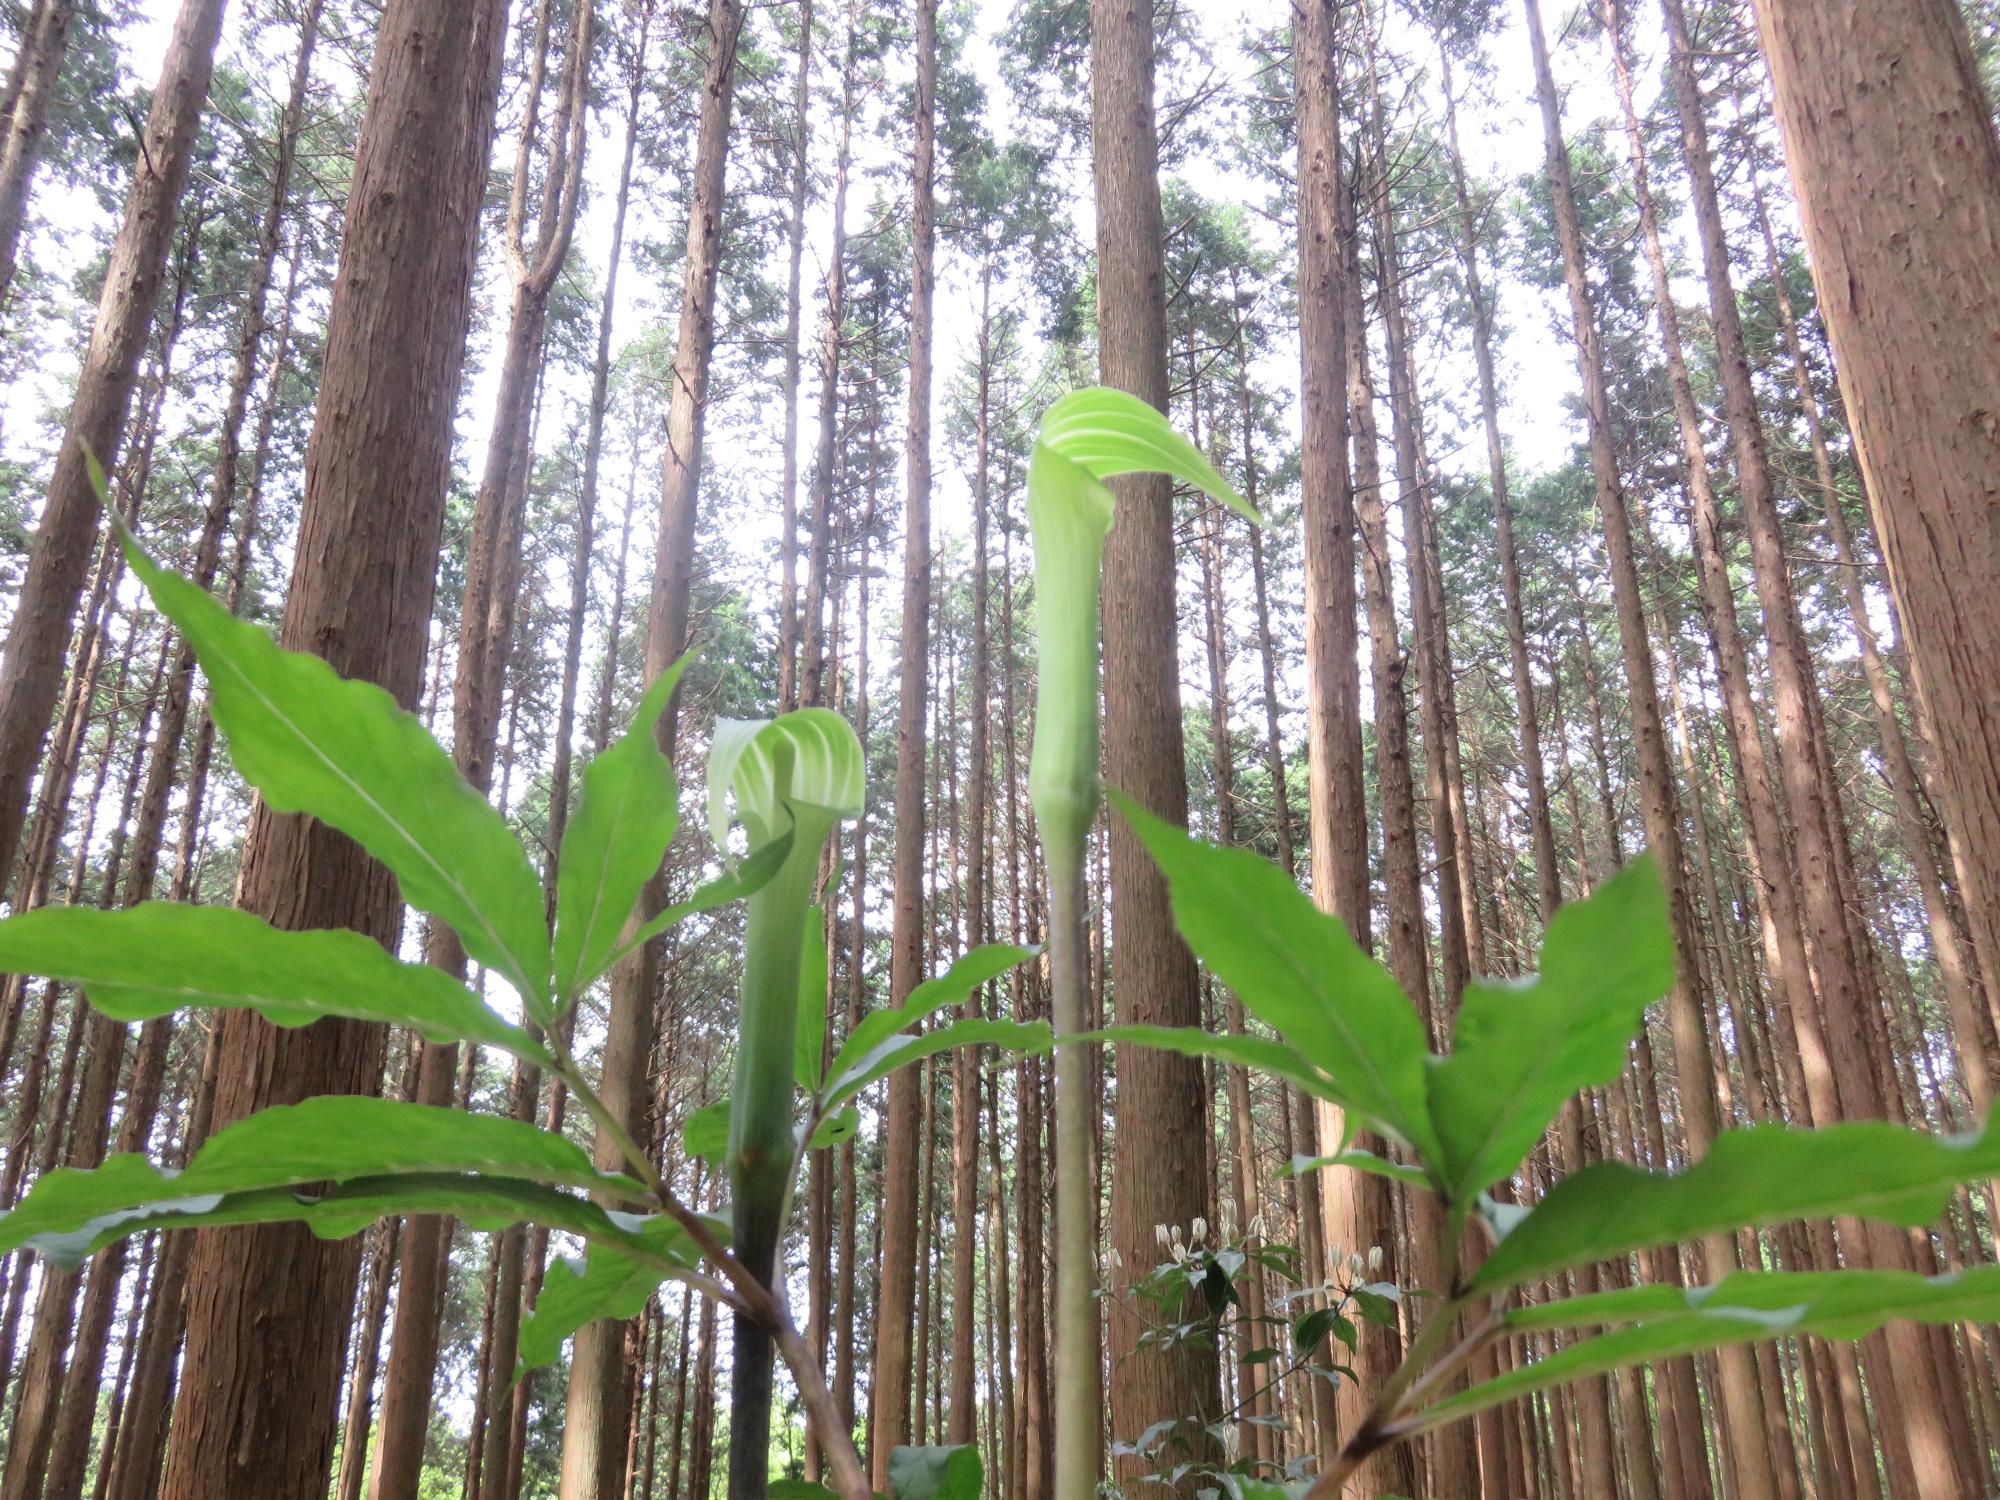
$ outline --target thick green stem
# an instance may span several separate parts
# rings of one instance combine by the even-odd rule
[[[798,817],[789,854],[776,877],[749,899],[737,1058],[731,1104],[728,1164],[732,1189],[733,1240],[737,1257],[752,1276],[776,1294],[776,1256],[784,1225],[797,1143],[794,1131],[794,1054],[805,921],[811,908],[814,878],[830,822],[804,813]],[[774,1329],[739,1310],[734,1317],[729,1493],[744,1500],[762,1500],[767,1488]]]
[[[1094,1317],[1094,1188],[1089,1167],[1090,1122],[1086,1048],[1061,1042],[1086,1030],[1085,858],[1080,839],[1074,847],[1046,849],[1051,890],[1049,946],[1052,970],[1052,1015],[1055,1038],[1055,1169],[1056,1205],[1055,1494],[1082,1497],[1094,1491],[1098,1456],[1098,1373],[1090,1328]]]

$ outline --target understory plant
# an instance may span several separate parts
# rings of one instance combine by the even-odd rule
[[[1705,1286],[1646,1285],[1522,1304],[1520,1289],[1641,1250],[1802,1219],[1875,1219],[1914,1229],[1936,1221],[1956,1188],[2000,1173],[2000,1128],[1947,1138],[1885,1122],[1848,1122],[1811,1129],[1768,1123],[1723,1132],[1705,1156],[1677,1171],[1649,1171],[1605,1160],[1571,1173],[1531,1206],[1497,1197],[1573,1095],[1616,1079],[1649,1006],[1674,985],[1677,963],[1662,880],[1645,856],[1551,919],[1534,976],[1473,982],[1458,1000],[1449,1051],[1433,1053],[1417,1009],[1391,975],[1279,868],[1248,851],[1205,844],[1115,792],[1110,796],[1169,880],[1176,925],[1192,949],[1270,1034],[1132,1025],[1082,1032],[1082,849],[1097,806],[1098,568],[1114,505],[1105,477],[1160,470],[1248,513],[1219,475],[1147,405],[1117,391],[1083,390],[1046,413],[1029,475],[1040,628],[1038,718],[1029,789],[1048,859],[1057,1054],[1058,1224],[1090,1224],[1080,1043],[1105,1040],[1144,1044],[1249,1068],[1342,1109],[1348,1133],[1376,1132],[1387,1152],[1340,1148],[1306,1169],[1379,1174],[1441,1200],[1446,1268],[1442,1286],[1411,1289],[1408,1351],[1322,1473],[1308,1477],[1238,1462],[1215,1472],[1218,1486],[1242,1500],[1333,1500],[1370,1455],[1504,1402],[1616,1369],[1763,1339],[1807,1334],[1855,1340],[1898,1318],[1943,1325],[2000,1318],[2000,1265],[1929,1277],[1897,1270],[1737,1271]],[[1058,1341],[1057,1496],[1088,1495],[1099,1454],[1095,1367],[1062,1355],[1090,1341]],[[1057,1243],[1059,1327],[1089,1318],[1093,1249],[1082,1231]],[[1493,1379],[1465,1383],[1476,1358],[1496,1343],[1548,1332],[1568,1338],[1553,1355],[1522,1354]],[[1305,1268],[1326,1317],[1344,1317],[1335,1267]],[[1460,1256],[1470,1225],[1483,1248],[1468,1261]]]
[[[918,1031],[923,1022],[1028,955],[1005,944],[974,950],[896,1007],[870,1013],[823,1067],[827,977],[813,895],[821,855],[838,822],[861,810],[862,748],[848,723],[824,709],[716,726],[709,766],[710,833],[726,849],[732,803],[748,845],[717,877],[642,924],[632,913],[678,829],[678,785],[655,733],[688,660],[650,683],[625,734],[584,770],[582,800],[558,850],[553,929],[530,858],[499,812],[465,781],[419,721],[375,685],[342,679],[319,657],[287,651],[198,588],[160,568],[126,535],[125,553],[156,605],[190,641],[212,689],[211,710],[239,770],[274,810],[309,814],[353,839],[395,874],[404,901],[456,930],[472,960],[515,992],[521,1019],[508,1019],[452,974],[404,960],[355,931],[285,931],[241,910],[152,901],[119,911],[49,906],[0,919],[0,970],[74,982],[108,1018],[131,1023],[190,1008],[251,1010],[284,1027],[340,1016],[492,1049],[559,1078],[624,1160],[608,1170],[567,1137],[509,1117],[364,1096],[323,1096],[260,1111],[214,1134],[175,1172],[134,1154],[49,1172],[0,1223],[0,1254],[23,1246],[70,1267],[111,1242],[146,1231],[296,1221],[322,1237],[349,1237],[384,1215],[447,1214],[483,1231],[531,1222],[582,1243],[581,1263],[558,1259],[520,1336],[522,1367],[555,1362],[567,1337],[592,1319],[634,1317],[666,1280],[683,1282],[731,1311],[738,1336],[731,1447],[767,1451],[773,1351],[787,1363],[824,1455],[832,1492],[848,1500],[871,1497],[852,1435],[787,1307],[777,1255],[803,1152],[847,1139],[857,1126],[856,1097],[900,1066],[966,1042],[1045,1053],[1046,1025],[967,1020]],[[725,1169],[733,1199],[726,1213],[701,1214],[679,1199],[649,1153],[605,1104],[558,1024],[628,955],[689,917],[748,900],[734,1094],[689,1122],[688,1145]],[[906,1449],[892,1456],[894,1500],[974,1500],[982,1483],[974,1450]],[[736,1494],[763,1494],[761,1472]]]

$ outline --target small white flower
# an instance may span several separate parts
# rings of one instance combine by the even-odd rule
[[[1190,1238],[1197,1243],[1206,1237],[1207,1225],[1204,1216],[1195,1216],[1191,1222]]]
[[[1328,1252],[1329,1264],[1337,1265],[1341,1263],[1343,1258],[1343,1247],[1336,1243],[1329,1247]]]
[[[1384,1248],[1378,1245],[1370,1248],[1367,1258],[1367,1268],[1370,1273],[1378,1272],[1384,1263],[1385,1255]]]
[[[1364,1274],[1367,1268],[1367,1263],[1359,1253],[1348,1255],[1346,1265],[1351,1275],[1358,1276]]]
[[[1167,1248],[1171,1242],[1171,1237],[1169,1227],[1163,1223],[1155,1225],[1156,1244],[1163,1249]]]

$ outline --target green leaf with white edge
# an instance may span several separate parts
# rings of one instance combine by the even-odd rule
[[[1911,1320],[1929,1324],[1990,1323],[2000,1319],[2000,1267],[1986,1265],[1947,1275],[1924,1277],[1911,1272],[1858,1270],[1817,1273],[1737,1273],[1712,1286],[1687,1289],[1657,1286],[1551,1303],[1509,1315],[1509,1328],[1587,1327],[1641,1318],[1629,1326],[1567,1344],[1496,1379],[1476,1385],[1421,1412],[1419,1422],[1429,1428],[1535,1392],[1614,1370],[1747,1342],[1809,1334],[1832,1339],[1856,1340],[1892,1321]]]
[[[810,1095],[820,1084],[825,1042],[829,980],[829,959],[823,908],[816,905],[809,909],[803,931],[797,1020],[794,1031],[795,1082]]]
[[[454,1217],[476,1230],[497,1230],[526,1221],[594,1240],[625,1241],[631,1216],[611,1213],[589,1198],[542,1184],[498,1176],[434,1173],[358,1177],[335,1185],[274,1186],[223,1193],[187,1193],[174,1176],[133,1155],[119,1155],[90,1172],[62,1167],[42,1181],[100,1178],[89,1190],[108,1204],[102,1212],[20,1237],[0,1218],[0,1235],[68,1270],[107,1245],[149,1230],[298,1222],[325,1239],[346,1238],[388,1215],[430,1214]],[[70,1200],[82,1196],[66,1189]]]
[[[1428,1109],[1444,1154],[1444,1190],[1454,1202],[1469,1203],[1479,1191],[1509,1176],[1540,1139],[1566,1100],[1582,1090],[1608,1083],[1621,1072],[1648,1005],[1672,988],[1676,962],[1664,886],[1650,857],[1629,864],[1586,899],[1558,909],[1542,944],[1539,974],[1519,980],[1476,980],[1466,989],[1456,1022],[1451,1054],[1433,1061],[1428,1078]]]
[[[817,808],[836,819],[856,818],[862,810],[865,796],[865,764],[860,740],[847,720],[828,709],[810,708],[792,711],[768,721],[718,720],[713,735],[708,766],[708,807],[710,834],[718,849],[726,846],[731,799],[754,849],[784,833],[791,823],[783,808],[788,804]]]
[[[845,1072],[835,1075],[826,1092],[825,1108],[834,1109],[895,1070],[930,1056],[962,1046],[992,1045],[1016,1055],[1045,1055],[1053,1048],[1054,1036],[1047,1023],[975,1018],[957,1021],[928,1032],[898,1034],[879,1044]]]
[[[603,1318],[626,1319],[637,1316],[660,1285],[674,1274],[662,1262],[693,1272],[701,1256],[684,1228],[665,1214],[646,1218],[633,1232],[652,1254],[638,1256],[628,1247],[602,1242],[589,1245],[581,1265],[569,1257],[558,1257],[551,1263],[536,1304],[519,1329],[518,1369],[523,1371],[556,1363],[566,1340],[586,1324]]]
[[[887,1040],[915,1026],[945,1007],[962,1002],[973,991],[1033,957],[1037,950],[1009,944],[984,944],[965,953],[942,975],[915,985],[903,1006],[876,1010],[863,1017],[849,1034],[827,1070],[828,1079],[838,1083]]]
[[[899,1446],[891,1451],[887,1471],[891,1500],[980,1500],[983,1483],[983,1468],[977,1447],[970,1445],[942,1447]]]
[[[1659,1173],[1605,1161],[1565,1178],[1518,1221],[1467,1283],[1470,1294],[1486,1294],[1567,1268],[1603,1260],[1645,1247],[1689,1241],[1704,1235],[1805,1219],[1847,1217],[1883,1220],[1911,1229],[1937,1220],[1957,1186],[2000,1175],[2000,1127],[1991,1121],[1980,1136],[1943,1138],[1885,1122],[1853,1122],[1808,1129],[1765,1123],[1722,1133],[1702,1160],[1679,1172]]]
[[[320,657],[281,649],[266,631],[238,619],[206,592],[157,566],[129,534],[123,540],[130,565],[157,605],[189,641],[211,686],[210,712],[226,735],[233,764],[275,811],[308,813],[352,838],[395,874],[403,901],[447,922],[457,931],[469,955],[513,985],[532,1009],[548,1005],[551,957],[540,882],[506,821],[462,776],[419,720],[373,683],[342,678]]]
[[[727,1155],[730,1108],[730,1100],[726,1096],[699,1107],[688,1114],[683,1124],[682,1137],[683,1151],[691,1158],[705,1162],[713,1169],[719,1169]]]
[[[437,1041],[476,1041],[547,1066],[552,1059],[525,1031],[503,1020],[462,984],[436,968],[401,962],[370,938],[348,930],[286,931],[235,908],[147,902],[120,911],[71,906],[37,908],[0,921],[0,971],[54,978],[81,984],[94,1007],[118,1021],[142,1021],[186,1008],[254,1010],[276,1024],[295,1028],[329,1016],[408,1026]]]
[[[167,1202],[407,1174],[473,1174],[588,1190],[616,1198],[645,1201],[645,1188],[627,1176],[599,1171],[583,1150],[565,1137],[510,1118],[359,1096],[332,1095],[261,1111],[216,1133],[181,1172],[162,1171],[139,1156],[117,1156],[94,1170],[61,1169],[45,1175],[15,1209],[0,1217],[0,1255],[20,1246],[62,1241],[97,1221]]]
[[[791,835],[788,831],[772,842],[756,850],[721,875],[697,888],[686,901],[671,905],[646,922],[617,947],[604,966],[607,970],[689,917],[722,907],[755,894],[779,872],[790,850]]]
[[[672,765],[657,745],[657,725],[694,653],[690,651],[661,673],[646,690],[624,735],[584,768],[582,801],[565,831],[559,857],[554,965],[555,992],[559,1002],[570,1001],[604,970],[646,881],[657,872],[679,823],[678,788]]]
[[[1192,1027],[1172,1027],[1144,1024],[1128,1024],[1075,1035],[1063,1043],[1111,1042],[1142,1045],[1188,1057],[1211,1059],[1245,1068],[1286,1081],[1316,1097],[1332,1097],[1338,1092],[1319,1070],[1294,1049],[1279,1041],[1247,1034],[1215,1033]]]
[[[1435,1185],[1421,1168],[1391,1160],[1379,1154],[1356,1148],[1332,1154],[1307,1157],[1297,1153],[1278,1172],[1279,1177],[1298,1176],[1329,1168],[1345,1168],[1363,1172],[1409,1185],[1428,1189]]]
[[[1113,790],[1114,801],[1168,878],[1177,926],[1190,946],[1246,1006],[1319,1070],[1326,1080],[1318,1094],[1364,1117],[1374,1128],[1410,1146],[1424,1163],[1439,1163],[1442,1154],[1430,1121],[1426,1093],[1428,1047],[1422,1021],[1393,978],[1356,943],[1343,921],[1320,911],[1283,871],[1249,851],[1203,844]]]

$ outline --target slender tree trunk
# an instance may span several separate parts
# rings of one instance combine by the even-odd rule
[[[1603,516],[1638,757],[1642,806],[1648,843],[1666,885],[1682,973],[1667,1002],[1680,1084],[1681,1122],[1691,1153],[1703,1155],[1721,1127],[1721,1114],[1710,1069],[1711,1052],[1698,973],[1691,964],[1697,948],[1693,914],[1684,883],[1679,811],[1668,757],[1633,548],[1633,532],[1615,453],[1601,343],[1588,283],[1569,160],[1537,0],[1525,0],[1551,183],[1589,427],[1589,443],[1597,502]],[[1740,1500],[1766,1500],[1776,1494],[1755,1378],[1754,1355],[1739,1345],[1720,1354],[1722,1404],[1738,1466]],[[1707,1274],[1719,1278],[1735,1265],[1735,1245],[1722,1236],[1708,1236],[1703,1243]]]
[[[549,296],[570,244],[582,180],[593,11],[591,0],[581,0],[571,15],[564,74],[550,124],[544,193],[532,246],[524,235],[530,165],[538,150],[539,103],[548,66],[550,8],[546,0],[537,12],[528,99],[507,213],[505,245],[514,283],[508,326],[505,331],[495,418],[473,514],[460,616],[453,698],[452,752],[459,773],[482,794],[490,790],[509,648],[513,638],[522,534],[532,453],[532,406],[540,378]],[[420,1480],[442,1327],[443,1296],[453,1222],[437,1216],[418,1216],[405,1229],[400,1287],[384,1383],[383,1415],[371,1490],[372,1500],[399,1500],[415,1494]],[[434,1106],[448,1103],[459,1050],[457,1044],[422,1041],[416,1101]],[[442,922],[430,922],[425,953],[431,964],[463,980],[467,957],[456,933]]]
[[[792,117],[790,211],[787,227],[787,290],[783,380],[784,424],[781,448],[781,502],[779,644],[779,700],[781,709],[798,706],[797,504],[801,351],[801,278],[805,213],[810,165],[810,103],[814,10],[813,0],[799,0],[797,11],[799,34]]]
[[[648,619],[644,677],[649,683],[683,654],[687,645],[702,443],[714,342],[715,301],[723,230],[727,159],[743,8],[739,0],[712,0],[707,20],[708,37],[676,351],[667,424],[659,535]],[[620,1481],[630,1403],[622,1324],[600,1321],[579,1330],[572,1353],[560,1489],[561,1500],[609,1500]],[[648,943],[614,973],[601,1097],[627,1130],[642,1130],[653,1006],[661,972],[661,943]],[[663,871],[648,883],[635,923],[665,907],[667,896]],[[678,693],[660,721],[661,748],[671,761],[678,742]],[[608,1168],[620,1160],[616,1143],[600,1130],[596,1143],[597,1161]],[[755,1448],[758,1466],[766,1461],[753,1436],[744,1433],[731,1452]],[[745,1495],[762,1496],[762,1483]],[[748,1262],[751,1247],[737,1246]],[[763,1366],[768,1381],[768,1345]]]
[[[6,131],[0,139],[0,308],[4,308],[16,271],[34,172],[38,163],[76,9],[75,0],[37,0],[23,32],[8,81]]]
[[[343,674],[379,682],[406,706],[418,700],[422,669],[500,60],[505,8],[482,0],[391,0],[378,34],[328,329],[317,420],[309,447],[300,537],[280,642],[292,649],[317,649]],[[162,1495],[171,1500],[322,1496],[327,1486],[344,1333],[351,1310],[359,1247],[319,1241],[301,1227],[200,1231],[189,1269],[187,1357]],[[346,839],[301,816],[275,814],[260,803],[251,820],[240,891],[243,906],[286,927],[350,926],[392,943],[401,918],[393,880]],[[347,1021],[283,1031],[246,1012],[224,1017],[216,1118],[226,1124],[269,1104],[378,1086],[381,1029]]]
[[[1091,0],[1092,152],[1097,223],[1099,352],[1102,380],[1166,410],[1169,395],[1162,224],[1154,102],[1155,45],[1152,7],[1118,0]],[[1185,824],[1187,805],[1179,692],[1172,485],[1161,475],[1115,480],[1120,512],[1105,549],[1103,614],[1105,778],[1159,817]],[[1118,1083],[1110,1239],[1125,1266],[1147,1265],[1157,1224],[1188,1226],[1205,1208],[1204,1082],[1198,1061],[1121,1043],[1116,1056]],[[1111,829],[1111,920],[1118,937],[1114,1002],[1119,1023],[1200,1024],[1200,1000],[1194,959],[1174,930],[1164,878],[1128,827],[1114,818]],[[1190,1348],[1168,1357],[1138,1349],[1133,1320],[1110,1321],[1111,1435],[1130,1441],[1160,1420],[1209,1419],[1220,1407],[1217,1352]],[[1148,1469],[1145,1460],[1118,1458],[1113,1475],[1126,1480]],[[1088,1330],[1063,1325],[1056,1332],[1071,1350]],[[1060,1419],[1090,1425],[1095,1412],[1064,1410]],[[1062,1203],[1059,1213],[1087,1211],[1087,1205]]]
[[[212,71],[225,0],[183,0],[166,52],[98,305],[98,311],[0,661],[0,873],[12,869],[35,773],[63,679],[63,654],[93,548],[101,507],[89,464],[113,465],[123,436],[133,387],[152,324]]]
[[[917,73],[912,168],[912,272],[898,747],[895,792],[890,1001],[899,1006],[923,976],[924,761],[931,602],[930,512],[931,466],[930,433],[932,308],[934,295],[934,174],[937,47],[935,0],[918,0],[915,8]],[[918,1201],[920,1086],[917,1070],[905,1068],[890,1077],[881,1212],[882,1254],[878,1288],[875,1377],[871,1387],[872,1483],[885,1493],[891,1449],[912,1440],[912,1325],[919,1234]]]
[[[1349,422],[1343,235],[1347,230],[1339,127],[1338,18],[1332,0],[1293,0],[1293,64],[1298,150],[1303,447],[1302,468],[1308,709],[1309,813],[1313,895],[1320,908],[1338,917],[1366,945],[1369,893],[1356,624],[1354,499],[1347,468]],[[1386,1183],[1368,1174],[1342,1172],[1319,1187],[1320,1205],[1301,1204],[1320,1215],[1321,1253],[1307,1268],[1313,1278],[1331,1273],[1323,1262],[1333,1245],[1362,1249],[1389,1241],[1393,1210]],[[1376,1368],[1385,1352],[1392,1367],[1395,1353],[1371,1341],[1356,1381],[1343,1381],[1337,1393],[1315,1381],[1321,1458],[1328,1458],[1358,1422],[1370,1390],[1388,1370]],[[1355,1479],[1362,1497],[1409,1491],[1406,1453],[1372,1463]],[[1317,1139],[1340,1140],[1345,1124],[1337,1109],[1315,1101],[1312,1137],[1298,1142],[1297,1150],[1312,1152]]]

